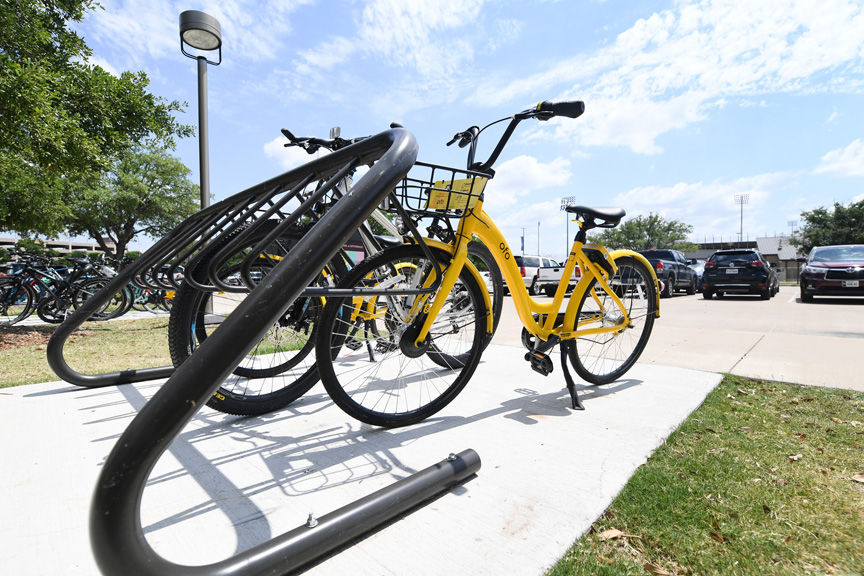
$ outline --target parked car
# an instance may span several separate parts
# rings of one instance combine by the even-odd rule
[[[798,259],[805,263],[799,276],[800,296],[802,302],[812,302],[814,296],[832,295],[841,296],[864,296],[864,244],[813,247],[807,258]]]
[[[536,295],[538,287],[537,283],[540,267],[558,266],[558,263],[553,259],[539,256],[517,255],[513,257],[520,270],[520,272],[529,294]]]
[[[542,292],[550,297],[554,296],[562,277],[564,269],[564,264],[556,264],[552,266],[546,266],[538,268],[538,274],[534,288],[536,293]],[[578,265],[576,265],[567,287],[567,292],[571,291],[578,282],[581,277],[581,271]]]
[[[713,254],[706,263],[703,274],[703,283],[702,294],[705,299],[709,299],[715,294],[720,298],[725,294],[757,294],[763,299],[771,299],[779,290],[779,280],[773,265],[769,265],[759,251],[754,249],[732,249],[730,250],[721,250]]]
[[[702,287],[702,277],[704,272],[704,268],[706,261],[699,259],[690,259],[688,262],[689,267],[695,271],[697,275],[697,291],[701,291]]]
[[[689,267],[687,260],[680,251],[669,249],[651,249],[638,252],[649,261],[654,268],[658,279],[661,283],[661,297],[668,297],[678,290],[685,290],[689,294],[695,294],[697,287],[697,276],[695,271]]]

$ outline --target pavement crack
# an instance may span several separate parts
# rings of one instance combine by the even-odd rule
[[[763,334],[757,340],[729,369],[729,373],[733,373],[735,369],[766,336],[767,335]]]

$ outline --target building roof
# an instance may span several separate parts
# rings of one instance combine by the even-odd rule
[[[764,255],[776,255],[779,260],[795,260],[799,255],[798,249],[789,242],[789,237],[783,236],[777,237],[764,237],[756,239],[758,250]]]

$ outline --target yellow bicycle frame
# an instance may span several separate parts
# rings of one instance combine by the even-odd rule
[[[568,256],[561,279],[551,302],[539,302],[529,295],[509,246],[500,230],[489,215],[483,209],[483,200],[478,200],[469,214],[460,220],[454,244],[433,243],[452,254],[452,259],[444,274],[441,286],[434,300],[426,311],[428,315],[418,335],[417,343],[422,343],[464,265],[473,266],[467,258],[467,243],[475,236],[488,247],[500,269],[512,296],[520,321],[530,333],[545,341],[554,336],[562,340],[570,339],[591,334],[619,332],[629,324],[629,312],[607,282],[612,278],[603,268],[590,260],[583,250],[583,243],[575,239]],[[584,327],[597,322],[593,319],[584,320],[576,324],[576,317],[578,306],[593,280],[609,295],[623,316],[624,321],[613,326]],[[599,250],[615,272],[615,260],[624,256],[631,256],[642,262],[651,272],[657,296],[655,314],[659,318],[659,284],[652,266],[641,254],[628,250],[617,250],[610,253],[600,245],[589,245],[591,249]],[[567,291],[567,286],[577,264],[583,274],[573,290],[566,307],[563,324],[557,327],[555,325]],[[592,297],[600,304],[596,295],[592,293]]]

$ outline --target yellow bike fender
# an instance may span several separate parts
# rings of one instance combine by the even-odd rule
[[[614,260],[624,256],[630,256],[640,261],[649,269],[655,285],[656,307],[655,317],[660,318],[660,293],[659,282],[654,268],[644,256],[635,251],[622,249],[613,251],[610,254]]]
[[[487,324],[487,334],[492,334],[494,329],[491,300],[485,282],[474,264],[468,259],[465,264],[466,268],[475,279],[480,287],[483,295],[486,312]],[[454,247],[450,245],[437,240],[424,238],[424,241],[427,245],[441,249],[452,255],[454,252]]]

